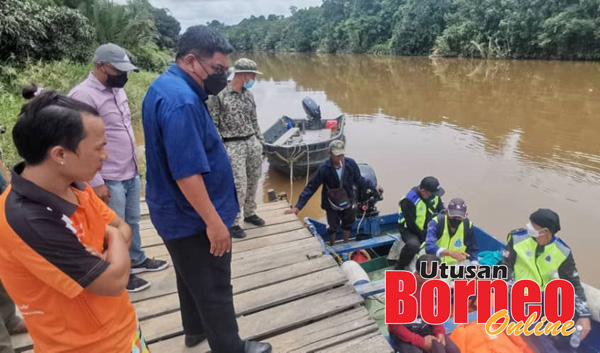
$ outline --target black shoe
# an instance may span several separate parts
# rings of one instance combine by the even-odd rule
[[[257,226],[263,226],[265,225],[265,221],[257,215],[256,214],[249,217],[245,217],[244,220],[244,222],[250,223]]]
[[[190,348],[196,346],[202,342],[206,339],[206,335],[204,334],[199,334],[197,335],[185,335],[185,345]]]
[[[150,283],[147,281],[143,279],[131,274],[128,281],[127,286],[126,288],[128,292],[132,293],[141,291],[146,289],[150,287]]]
[[[169,264],[167,261],[154,259],[146,258],[146,260],[140,264],[131,267],[130,274],[136,274],[146,272],[154,272],[163,270],[167,268]]]
[[[247,353],[270,353],[272,350],[272,346],[268,343],[259,342],[253,341],[245,341],[244,346],[244,352]]]
[[[233,238],[241,239],[246,237],[246,233],[245,232],[241,227],[236,225],[230,228],[230,233]]]

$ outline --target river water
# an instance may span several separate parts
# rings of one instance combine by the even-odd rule
[[[298,118],[305,117],[300,100],[308,95],[319,103],[324,119],[346,114],[347,156],[372,165],[385,192],[385,199],[377,205],[383,213],[397,212],[398,201],[426,175],[437,176],[446,190],[445,202],[457,196],[466,200],[470,219],[476,224],[502,240],[511,229],[525,226],[531,213],[540,207],[551,208],[560,215],[562,230],[559,234],[572,249],[583,281],[600,287],[600,276],[594,273],[600,247],[600,232],[597,221],[600,214],[600,144],[596,136],[600,130],[600,63],[541,61],[492,61],[346,55],[248,53],[263,73],[252,90],[256,100],[260,127],[264,131],[283,115]],[[289,177],[271,169],[265,160],[259,198],[264,201],[269,188],[291,195]],[[318,192],[299,215],[324,219],[324,213],[320,208],[320,197]],[[305,184],[305,176],[293,181],[294,203]]]
[[[583,280],[600,287],[600,277],[594,273],[600,247],[600,232],[597,221],[600,214],[600,116],[600,64],[584,62],[526,61],[493,61],[340,55],[293,54],[248,54],[264,73],[253,89],[257,105],[260,126],[264,131],[283,115],[300,118],[305,116],[300,102],[307,95],[319,103],[324,117],[329,118],[346,113],[347,156],[372,165],[385,192],[385,199],[377,205],[383,213],[397,212],[398,200],[427,174],[437,176],[446,190],[445,202],[457,196],[467,201],[470,220],[502,240],[510,230],[527,224],[529,214],[541,207],[551,208],[560,215],[562,231],[558,233],[573,250]],[[269,188],[290,193],[289,177],[269,168],[266,161],[263,166],[263,201]],[[324,217],[318,193],[299,216]],[[304,186],[305,176],[294,181],[294,201]]]

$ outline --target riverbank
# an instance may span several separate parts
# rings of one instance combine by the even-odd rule
[[[6,133],[0,136],[0,146],[3,153],[2,157],[5,164],[8,168],[21,160],[16,152],[12,139],[12,129],[18,117],[21,107],[26,101],[21,95],[21,90],[23,86],[33,83],[48,90],[55,90],[66,94],[77,84],[86,78],[89,73],[93,68],[93,64],[84,64],[67,61],[55,61],[51,62],[31,62],[17,66],[0,66],[0,124],[6,128]],[[158,73],[146,71],[129,74],[129,81],[125,88],[128,96],[129,104],[132,115],[133,124],[138,126],[141,122],[141,107],[142,101],[151,82],[157,77]]]

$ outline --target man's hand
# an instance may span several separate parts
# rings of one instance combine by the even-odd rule
[[[423,349],[428,352],[431,352],[433,343],[435,341],[437,341],[436,337],[429,335],[424,337],[424,341],[425,341]]]
[[[448,253],[447,256],[450,256],[460,262],[465,260],[469,257],[468,253],[460,251],[447,250]]]
[[[219,257],[223,256],[226,252],[230,252],[231,246],[231,238],[230,233],[228,229],[220,219],[215,225],[207,226],[206,232],[211,245],[210,253],[215,256]]]
[[[107,184],[104,184],[97,187],[93,187],[94,191],[99,198],[107,204],[110,202],[110,191],[106,185]]]
[[[587,318],[579,318],[576,323],[576,325],[581,325],[583,328],[583,330],[580,336],[580,339],[583,341],[589,333],[591,329],[591,323],[590,319],[586,317]]]
[[[284,211],[285,214],[297,214],[301,211],[297,208],[295,207]]]
[[[100,254],[102,253],[97,252],[93,247],[86,245],[84,245],[85,248],[87,252],[93,256],[97,257],[103,260],[104,261],[106,261],[107,258],[106,253]]]
[[[438,335],[437,336],[437,341],[443,345],[444,346],[446,346],[445,334],[440,334]]]

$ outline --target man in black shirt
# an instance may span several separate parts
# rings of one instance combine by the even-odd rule
[[[297,203],[295,207],[285,212],[287,214],[297,214],[306,204],[321,185],[323,185],[321,207],[326,211],[330,244],[334,245],[338,227],[342,227],[344,243],[348,242],[351,230],[355,220],[354,203],[354,186],[356,185],[365,189],[380,190],[382,189],[375,185],[369,180],[363,177],[357,164],[353,159],[345,157],[344,142],[337,140],[330,143],[330,159],[323,163],[314,174],[305,188],[300,195]],[[341,201],[332,199],[331,191],[335,189],[344,189],[347,198]]]

